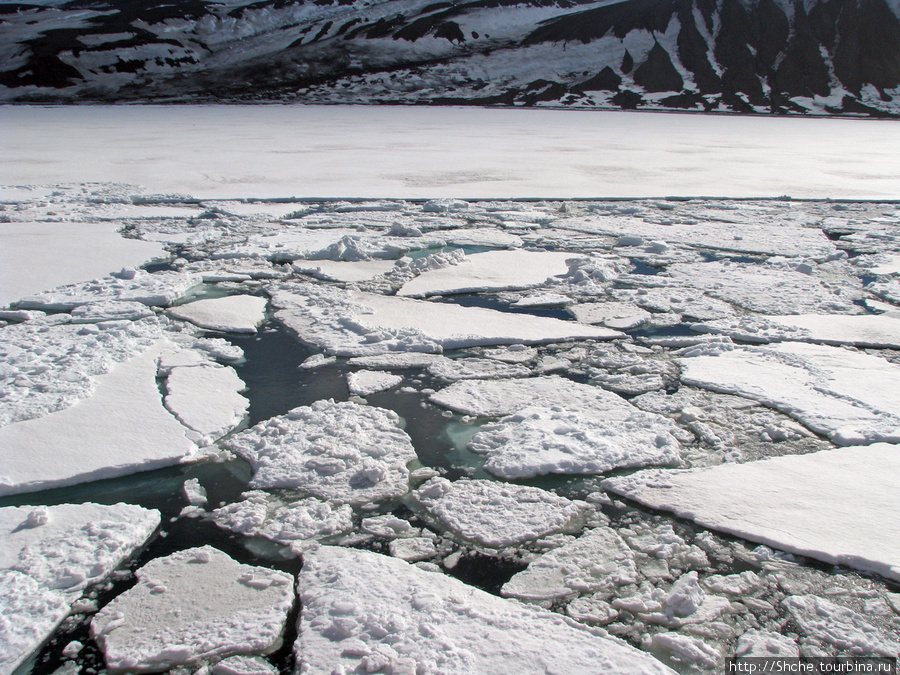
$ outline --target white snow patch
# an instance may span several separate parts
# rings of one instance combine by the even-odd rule
[[[603,487],[653,508],[667,510],[707,527],[786,551],[834,564],[840,564],[875,572],[889,578],[900,579],[900,518],[894,506],[900,498],[900,453],[897,446],[882,443],[866,447],[849,447],[803,455],[785,456],[742,464],[730,464],[691,470],[649,470],[603,481]],[[879,523],[877,529],[868,526],[873,522]]]

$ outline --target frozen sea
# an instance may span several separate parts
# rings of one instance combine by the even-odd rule
[[[525,110],[290,107],[274,106],[172,106],[0,107],[0,672],[384,673],[717,673],[735,656],[897,656],[900,645],[900,170],[896,122]]]

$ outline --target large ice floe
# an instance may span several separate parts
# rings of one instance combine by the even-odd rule
[[[819,343],[834,345],[853,345],[865,347],[900,349],[900,318],[887,315],[829,315],[813,314],[780,316],[744,317],[707,322],[691,325],[693,330],[703,333],[712,333],[728,335],[733,339],[753,343],[765,343],[785,341],[795,341]]]
[[[172,308],[168,311],[174,317],[188,321],[202,328],[217,331],[240,333],[255,333],[258,325],[264,320],[264,312],[267,302],[265,298],[247,295],[234,295],[217,298],[199,300]]]
[[[178,552],[166,557],[152,560],[137,571],[138,584],[113,600],[96,614],[91,623],[92,634],[103,650],[108,668],[116,671],[153,672],[169,670],[177,666],[197,664],[200,660],[238,655],[266,654],[279,647],[289,611],[294,601],[293,578],[288,574],[266,568],[241,564],[210,545]]]
[[[157,384],[157,360],[168,341],[161,340],[136,357],[114,366],[110,372],[97,377],[93,395],[67,408],[38,418],[17,422],[0,428],[0,494],[28,492],[123,475],[184,462],[199,455],[197,446],[190,437],[192,432],[165,408]]]
[[[651,657],[618,640],[579,625],[553,613],[501,599],[437,573],[420,570],[403,561],[368,552],[325,546],[308,555],[298,583],[303,609],[296,651],[300,673],[350,672],[461,673],[515,672],[520,673],[670,673],[669,669]]]
[[[32,655],[66,617],[85,589],[102,581],[147,541],[160,523],[160,512],[126,504],[108,506],[88,503],[77,505],[66,504],[46,507],[0,507],[0,673],[12,673]]]
[[[875,572],[889,578],[900,579],[900,513],[896,508],[900,494],[900,446],[881,443],[863,447],[849,447],[797,456],[785,456],[741,464],[729,464],[693,470],[647,470],[625,477],[609,478],[602,483],[603,487],[653,508],[667,510],[704,526],[780,549],[835,564],[841,564]]]
[[[408,491],[408,463],[417,458],[408,435],[399,426],[399,417],[392,411],[350,402],[319,401],[310,406],[296,408],[285,415],[270,419],[228,439],[224,445],[250,462],[254,472],[250,485],[259,488],[295,488],[320,498],[342,503],[359,504],[400,497]]]
[[[345,356],[358,356],[405,350],[432,352],[478,345],[527,343],[537,344],[576,339],[611,339],[623,336],[620,332],[551,318],[509,313],[484,308],[468,307],[354,291],[319,285],[294,283],[281,286],[273,293],[272,302],[278,309],[276,317],[296,332],[300,339],[334,354]]]
[[[865,444],[879,441],[900,442],[900,402],[896,386],[900,372],[900,367],[880,357],[841,348],[800,343],[785,343],[761,347],[716,346],[689,348],[678,361],[682,368],[682,382],[711,390],[739,395],[756,400],[786,413],[814,431],[827,436],[838,445]]]

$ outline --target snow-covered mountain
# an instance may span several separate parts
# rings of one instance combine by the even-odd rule
[[[295,101],[321,103],[384,103],[524,105],[780,113],[900,115],[900,0],[470,0],[462,3],[427,0],[154,0],[35,0],[29,3],[0,3],[0,101]]]

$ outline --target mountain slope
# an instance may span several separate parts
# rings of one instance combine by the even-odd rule
[[[46,0],[40,4],[0,3],[0,99],[10,101],[213,101],[283,100],[322,103],[385,103],[547,105],[747,112],[900,115],[900,3],[896,0],[474,0],[468,2],[321,0],[310,2],[283,0],[154,0]]]

